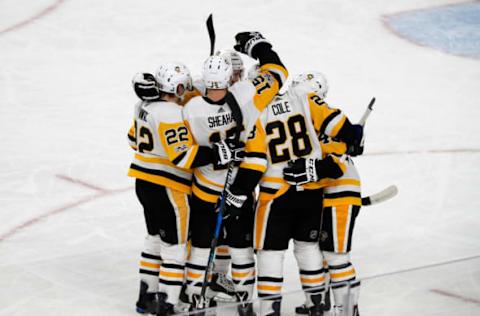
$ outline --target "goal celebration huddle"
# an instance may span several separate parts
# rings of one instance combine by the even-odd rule
[[[214,306],[221,301],[237,302],[237,315],[280,315],[284,256],[292,240],[305,301],[304,305],[295,307],[282,306],[282,310],[292,309],[298,314],[349,316],[357,315],[360,284],[350,257],[355,221],[362,205],[361,182],[352,158],[363,153],[363,127],[366,117],[357,124],[352,123],[342,111],[327,104],[328,82],[320,70],[307,70],[299,74],[292,74],[287,86],[288,71],[272,43],[259,32],[241,32],[236,35],[233,49],[214,53],[214,32],[210,19],[211,55],[204,61],[201,75],[195,80],[186,65],[180,62],[164,62],[152,73],[137,73],[133,79],[133,88],[140,100],[135,105],[133,123],[128,133],[128,141],[135,153],[127,175],[135,178],[136,195],[143,209],[147,231],[139,267],[140,288],[136,309],[141,314],[170,315],[190,311],[203,316],[203,309]],[[244,66],[244,59],[253,58],[257,63],[247,72]],[[251,299],[258,296],[261,300],[259,310],[254,310]],[[363,198],[363,205],[371,204],[373,200]]]

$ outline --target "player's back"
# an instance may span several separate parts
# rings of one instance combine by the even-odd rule
[[[203,146],[210,146],[214,143],[234,136],[237,129],[233,114],[231,109],[224,99],[216,102],[204,97],[195,97],[187,103],[183,111],[185,121],[186,120],[195,140],[196,144]],[[255,100],[257,90],[252,82],[245,80],[236,83],[228,90],[234,97],[242,113],[242,121],[241,132],[239,141],[245,143],[247,138],[261,112],[256,105]],[[194,181],[192,189],[195,194],[204,200],[215,203],[223,188],[227,170],[227,166],[216,166],[210,164],[208,165],[199,167],[194,170]],[[235,176],[236,168],[233,174]]]
[[[191,178],[191,171],[175,166],[168,158],[167,150],[171,150],[169,146],[181,139],[183,134],[187,133],[179,123],[183,122],[182,113],[182,107],[172,102],[160,101],[151,102],[145,101],[140,101],[135,107],[134,118],[134,122],[136,146],[136,151],[128,175],[150,182],[170,187],[183,192],[190,192]]]
[[[278,190],[285,191],[289,187],[283,179],[282,171],[289,161],[300,158],[313,157],[320,158],[322,154],[312,121],[308,104],[298,101],[288,93],[276,96],[268,106],[262,113],[260,119],[267,146],[267,169],[260,182],[260,188],[261,192],[273,194]]]

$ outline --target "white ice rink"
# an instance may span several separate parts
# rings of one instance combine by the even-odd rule
[[[292,74],[309,69],[317,69],[327,74],[330,84],[329,103],[344,110],[353,121],[359,119],[370,97],[377,97],[376,107],[367,124],[366,155],[355,160],[362,177],[364,194],[370,194],[396,183],[400,191],[396,198],[383,204],[363,208],[357,220],[352,255],[359,276],[363,279],[360,301],[361,316],[370,315],[480,315],[480,58],[457,56],[413,43],[396,35],[385,23],[386,17],[401,12],[463,2],[452,0],[347,0],[273,1],[35,0],[0,0],[0,131],[1,135],[0,176],[0,315],[133,315],[138,288],[137,264],[145,232],[142,212],[133,190],[133,180],[126,176],[132,153],[126,141],[135,100],[130,81],[136,71],[153,71],[162,61],[183,60],[195,74],[210,50],[204,19],[213,11],[218,47],[232,46],[235,32],[258,29],[268,37]],[[288,255],[284,291],[300,290],[294,257]],[[292,315],[295,304],[302,302],[301,294],[285,298],[283,312]]]

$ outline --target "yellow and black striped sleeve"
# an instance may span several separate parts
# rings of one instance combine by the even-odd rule
[[[338,109],[329,107],[327,103],[317,95],[314,92],[308,95],[309,106],[311,113],[312,119],[316,130],[319,135],[326,135],[344,142],[348,145],[352,145],[356,138],[356,133],[349,119]]]
[[[127,139],[130,146],[133,150],[137,150],[136,138],[135,127],[135,120],[134,122],[130,128],[127,135]]]
[[[267,169],[267,152],[266,135],[261,123],[258,119],[248,138],[245,149],[245,158],[241,163],[235,179],[231,187],[231,192],[240,192],[247,193],[252,192]]]
[[[310,93],[308,96],[309,108],[311,113],[312,119],[316,132],[320,135],[324,134],[331,137],[335,137],[338,133],[347,119],[345,115],[338,109],[333,108],[329,107],[327,103],[315,93]]]
[[[159,123],[158,134],[169,160],[177,166],[186,169],[190,169],[212,163],[214,159],[213,149],[207,146],[200,146],[196,144],[187,122],[172,123]]]
[[[330,138],[329,138],[326,140],[321,139],[320,141],[320,145],[322,150],[322,154],[325,156],[329,154],[332,154],[340,156],[347,153],[347,147],[346,143],[334,140]]]
[[[288,72],[275,51],[271,50],[271,45],[267,43],[260,43],[254,47],[252,54],[253,58],[258,59],[260,68],[260,72],[258,76],[251,81],[255,87],[256,91],[253,101],[256,108],[261,112],[267,107],[270,102],[279,91],[282,86],[286,81],[288,76]]]

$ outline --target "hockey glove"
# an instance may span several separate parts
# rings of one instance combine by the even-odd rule
[[[222,166],[227,165],[231,161],[241,161],[244,156],[244,151],[243,147],[238,147],[232,139],[227,139],[213,144],[213,146],[216,158],[214,164],[217,166]]]
[[[225,204],[223,212],[223,218],[226,219],[230,218],[231,219],[238,219],[242,212],[241,208],[247,199],[247,195],[239,193],[240,192],[233,192],[226,188],[225,193]]]
[[[353,124],[352,126],[354,133],[354,138],[353,143],[349,145],[347,150],[347,154],[351,156],[358,156],[362,154],[364,149],[364,139],[363,126],[358,124]]]
[[[257,44],[264,43],[268,44],[271,48],[271,44],[265,39],[261,33],[257,32],[239,32],[235,37],[236,45],[234,45],[234,49],[239,52],[246,54],[251,57],[255,59],[254,49]]]
[[[302,158],[289,162],[288,166],[284,168],[283,172],[285,181],[292,185],[300,185],[312,182],[316,182],[324,178],[338,178],[344,174],[342,170],[330,155],[324,159]]]
[[[318,178],[315,166],[316,159],[312,158],[301,158],[289,162],[287,167],[284,168],[283,172],[285,181],[292,185],[299,185],[304,184],[310,182],[316,182],[320,178]]]
[[[136,94],[140,99],[146,101],[150,101],[155,100],[159,98],[159,91],[157,85],[156,79],[152,74],[148,73],[137,73],[132,80],[132,84]]]

